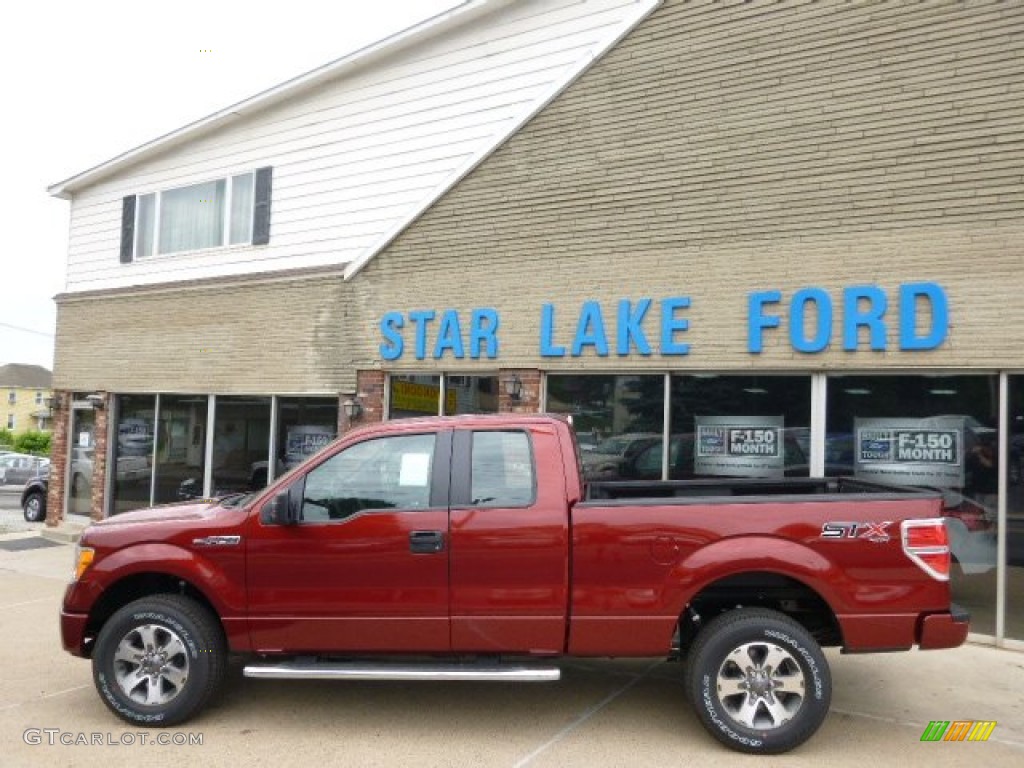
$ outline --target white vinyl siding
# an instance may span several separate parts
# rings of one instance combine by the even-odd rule
[[[507,4],[438,32],[435,36],[389,53],[385,51],[367,63],[281,103],[256,110],[225,127],[200,134],[72,195],[67,291],[73,292],[287,269],[348,265],[376,252],[390,235],[421,211],[502,140],[652,9],[652,0],[529,0]],[[226,247],[150,256],[122,265],[118,258],[123,196],[179,188],[234,176],[262,164],[274,166],[270,245],[256,248],[247,245],[251,232],[226,225]],[[136,216],[136,243],[159,236],[161,222],[142,217],[143,203]],[[245,203],[232,197],[230,210]]]

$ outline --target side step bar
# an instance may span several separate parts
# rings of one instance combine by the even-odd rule
[[[468,663],[414,663],[410,664],[361,662],[341,662],[302,660],[298,661],[286,661],[274,664],[258,664],[245,666],[243,672],[245,677],[263,679],[307,679],[311,680],[332,679],[365,680],[494,681],[517,682],[545,682],[560,680],[560,668],[554,667]]]

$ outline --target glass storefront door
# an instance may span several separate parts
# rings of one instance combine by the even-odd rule
[[[96,414],[92,407],[81,408],[75,407],[72,412],[72,428],[70,438],[70,465],[68,479],[68,496],[67,511],[72,514],[88,516],[90,513],[94,472],[93,471],[96,442]],[[75,400],[80,401],[84,396],[76,395]]]

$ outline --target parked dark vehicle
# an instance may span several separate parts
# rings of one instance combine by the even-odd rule
[[[39,522],[44,520],[46,515],[46,502],[48,487],[49,466],[45,466],[41,473],[27,482],[21,494],[21,504],[25,520],[29,522]]]

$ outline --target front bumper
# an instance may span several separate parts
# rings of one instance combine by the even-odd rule
[[[926,615],[921,620],[918,631],[918,644],[920,649],[925,650],[951,648],[958,647],[965,642],[969,629],[969,614],[967,610],[956,604],[952,604],[950,612]]]
[[[85,658],[89,657],[89,648],[87,647],[85,633],[88,620],[88,614],[70,613],[62,610],[60,616],[60,627],[62,644],[64,649],[73,655]]]

